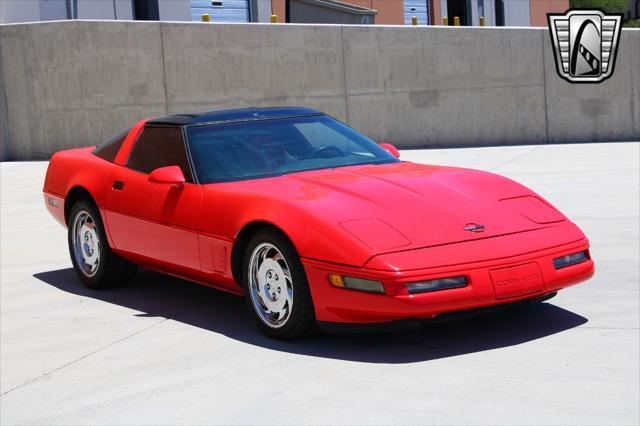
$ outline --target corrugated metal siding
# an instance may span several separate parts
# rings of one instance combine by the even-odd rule
[[[412,16],[417,16],[419,25],[425,25],[429,24],[428,0],[404,0],[404,14],[405,24],[411,25]],[[415,11],[412,11],[412,8],[415,8]]]
[[[208,13],[210,16],[212,22],[249,22],[249,0],[226,0],[214,1],[192,0],[191,5],[191,13],[193,21],[201,21],[201,14]]]

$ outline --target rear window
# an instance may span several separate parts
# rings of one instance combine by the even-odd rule
[[[129,128],[111,137],[98,146],[93,150],[93,154],[105,160],[112,162],[116,159],[115,158],[131,128]]]

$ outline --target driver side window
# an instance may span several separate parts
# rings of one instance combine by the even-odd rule
[[[180,167],[184,175],[187,182],[193,182],[193,178],[191,173],[183,139],[182,131],[180,127],[145,127],[133,147],[127,163],[127,167],[140,172],[148,174],[157,168],[176,165]]]

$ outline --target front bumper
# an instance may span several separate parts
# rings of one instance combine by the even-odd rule
[[[329,264],[314,260],[302,259],[309,282],[318,321],[336,323],[376,323],[412,319],[421,320],[434,318],[440,314],[514,302],[546,295],[588,279],[594,274],[594,263],[591,258],[584,262],[561,269],[555,269],[553,263],[554,258],[589,249],[589,242],[585,239],[575,242],[529,253],[487,261],[464,263],[450,266],[411,270],[382,271],[369,268],[356,268]],[[465,275],[469,281],[466,287],[420,294],[409,295],[405,286],[406,282],[427,280],[460,275]],[[335,287],[327,280],[330,273],[382,281],[385,288],[385,294],[375,294]],[[536,280],[529,280],[532,275]]]
[[[444,313],[433,318],[424,320],[419,320],[414,318],[392,321],[373,323],[353,323],[316,321],[320,331],[331,334],[337,334],[403,332],[412,331],[428,325],[465,320],[495,313],[508,309],[517,307],[521,307],[532,304],[540,303],[554,297],[558,292],[554,292],[543,295],[507,303]]]

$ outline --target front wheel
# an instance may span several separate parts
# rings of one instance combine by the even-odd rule
[[[80,200],[71,208],[68,227],[68,240],[69,250],[73,266],[79,279],[86,287],[94,289],[113,287],[126,284],[134,278],[137,269],[136,265],[124,259],[112,252],[109,246],[99,211],[89,200]]]
[[[244,256],[243,271],[245,295],[249,309],[261,330],[270,337],[283,340],[297,339],[312,334],[316,328],[314,309],[305,272],[295,249],[285,236],[273,229],[266,229],[257,233],[249,242]]]

